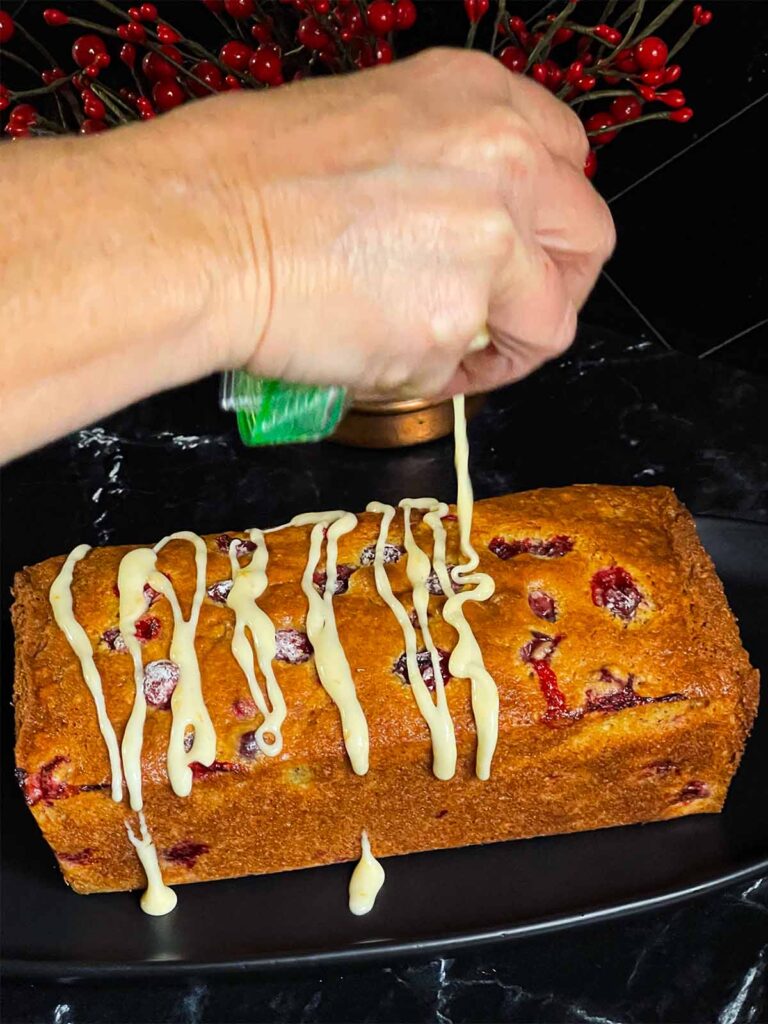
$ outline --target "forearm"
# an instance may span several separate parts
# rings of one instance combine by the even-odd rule
[[[227,338],[215,335],[212,308],[219,301],[212,266],[220,273],[228,242],[224,218],[217,216],[220,199],[215,182],[197,167],[187,172],[194,154],[176,147],[188,145],[170,126],[139,125],[90,139],[40,140],[4,147],[0,157],[4,212],[0,236],[3,372],[0,381],[0,457],[8,458],[148,394],[198,377],[228,363]]]

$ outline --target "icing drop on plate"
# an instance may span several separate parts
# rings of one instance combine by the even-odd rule
[[[363,831],[361,835],[362,855],[352,874],[349,885],[349,908],[352,914],[359,916],[365,915],[372,910],[377,896],[383,885],[385,878],[385,873],[382,866],[372,854],[367,832]]]
[[[141,898],[140,904],[143,911],[152,916],[162,916],[172,911],[177,903],[176,893],[163,882],[155,845],[151,838],[143,812],[139,812],[140,838],[135,835],[129,823],[125,821],[125,826],[130,842],[134,847],[144,870],[147,880],[147,887]]]
[[[122,800],[122,784],[123,776],[117,739],[105,705],[101,678],[94,661],[92,646],[83,628],[74,616],[72,593],[74,566],[91,550],[89,545],[83,544],[75,548],[67,557],[49,592],[49,599],[55,621],[64,634],[71,648],[79,660],[83,677],[94,701],[99,728],[107,748],[110,766],[112,800],[118,802]]]

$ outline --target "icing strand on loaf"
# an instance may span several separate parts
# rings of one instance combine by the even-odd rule
[[[419,669],[417,659],[417,636],[413,625],[403,605],[393,593],[384,565],[384,551],[390,526],[395,514],[394,506],[372,501],[367,507],[367,511],[383,515],[375,550],[374,565],[375,580],[378,593],[393,612],[403,632],[405,646],[407,675],[416,703],[430,730],[433,752],[433,772],[438,779],[445,780],[452,778],[455,772],[457,754],[453,724],[447,704],[444,685],[437,656],[437,668],[434,675],[436,698],[434,702]],[[426,562],[426,574],[421,582],[424,592],[428,588],[423,584],[429,574],[429,559],[424,555]],[[415,570],[411,565],[411,551],[406,538],[406,549],[409,559],[409,573]],[[424,643],[431,643],[428,624]],[[414,587],[413,603],[416,608],[416,592]],[[435,662],[432,644],[431,652],[434,668]],[[410,530],[412,549],[415,545]],[[422,563],[420,577],[425,572]]]
[[[49,592],[49,598],[55,621],[64,634],[71,648],[79,660],[83,677],[95,704],[99,729],[106,745],[110,764],[111,788],[112,799],[118,803],[122,800],[122,783],[123,777],[118,742],[105,703],[101,678],[94,661],[92,646],[83,628],[74,616],[72,593],[71,589],[75,564],[83,559],[91,549],[89,545],[83,544],[75,548],[67,557]]]
[[[122,757],[131,808],[135,811],[141,811],[143,806],[141,760],[144,727],[146,718],[146,700],[144,690],[144,671],[140,644],[136,634],[136,622],[145,613],[147,604],[144,589],[150,577],[156,575],[156,553],[150,548],[138,548],[127,553],[121,560],[118,572],[119,612],[119,628],[127,649],[132,657],[134,676],[134,701],[122,740]]]
[[[367,721],[358,699],[349,664],[339,637],[333,606],[333,597],[336,586],[338,538],[350,532],[357,524],[357,517],[351,512],[335,511],[322,513],[310,513],[295,517],[289,525],[313,525],[307,561],[301,584],[308,603],[306,626],[308,638],[314,649],[316,670],[321,683],[339,710],[344,742],[351,765],[357,775],[367,774],[369,762],[369,737]],[[326,582],[322,597],[314,586],[314,574],[317,568],[324,538],[326,542]]]
[[[257,603],[268,586],[267,572],[268,552],[263,532],[253,528],[248,534],[255,547],[250,563],[242,569],[238,562],[236,552],[240,541],[234,540],[229,547],[233,584],[227,598],[227,605],[235,614],[235,625],[231,643],[232,652],[246,677],[252,697],[263,718],[263,722],[256,731],[255,738],[260,749],[266,754],[272,756],[279,754],[283,744],[281,729],[286,716],[285,700],[274,673],[273,662],[276,652],[275,628],[271,620]],[[255,675],[254,647],[260,671],[265,680],[269,706]],[[246,636],[246,629],[250,632],[251,640]]]
[[[450,656],[449,665],[452,676],[470,679],[472,705],[477,734],[476,774],[479,779],[486,780],[490,777],[491,764],[498,740],[499,701],[498,688],[485,666],[481,650],[473,631],[465,616],[465,605],[469,602],[486,602],[495,592],[495,582],[489,574],[474,572],[479,563],[479,557],[471,542],[471,533],[474,499],[469,469],[469,451],[463,394],[454,397],[455,464],[457,481],[457,511],[460,539],[460,550],[466,561],[454,568],[452,575],[455,582],[464,586],[470,585],[473,589],[454,594],[445,563],[445,530],[439,518],[432,513],[426,516],[435,533],[435,549],[441,556],[435,559],[435,567],[444,593],[449,596],[443,608],[443,617],[458,633],[458,641]]]
[[[349,908],[351,913],[357,916],[365,915],[372,910],[377,896],[385,880],[385,873],[383,867],[372,854],[369,839],[365,829],[361,835],[361,844],[362,852],[359,861],[354,870],[349,883]]]
[[[203,698],[200,670],[195,647],[195,639],[200,610],[206,589],[207,546],[202,538],[194,532],[182,531],[170,535],[155,545],[154,551],[159,553],[171,540],[184,540],[192,543],[195,549],[196,585],[189,616],[185,620],[171,581],[160,573],[151,584],[170,601],[174,619],[174,628],[170,648],[170,659],[179,666],[179,679],[171,698],[172,722],[167,757],[168,776],[174,792],[179,796],[188,796],[191,791],[193,778],[190,763],[197,762],[208,768],[215,760],[216,748],[216,733]],[[191,748],[185,749],[185,736],[189,728],[194,730]]]

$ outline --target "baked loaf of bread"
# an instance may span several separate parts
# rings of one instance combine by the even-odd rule
[[[447,678],[444,690],[456,737],[457,765],[454,777],[442,781],[433,774],[430,732],[407,681],[403,629],[375,586],[373,556],[382,516],[368,511],[339,541],[334,607],[336,625],[369,732],[370,764],[362,775],[351,769],[338,709],[319,681],[306,627],[307,595],[301,588],[312,527],[296,525],[268,535],[268,586],[257,602],[277,629],[274,671],[286,703],[281,753],[268,757],[255,740],[261,718],[232,648],[235,615],[227,604],[232,554],[245,566],[253,548],[246,533],[207,537],[206,590],[194,639],[206,708],[215,729],[215,761],[193,765],[191,794],[179,797],[168,782],[167,755],[172,720],[171,697],[179,673],[170,656],[174,621],[170,599],[145,586],[147,609],[135,624],[143,661],[146,710],[141,757],[144,810],[165,880],[171,885],[325,864],[355,858],[364,828],[378,856],[606,827],[720,810],[756,712],[759,688],[711,561],[700,545],[691,516],[667,488],[579,486],[519,494],[476,502],[472,535],[482,570],[493,578],[496,592],[486,601],[466,604],[466,615],[498,692],[498,739],[488,780],[475,775],[476,728],[468,679]],[[17,772],[23,793],[69,884],[80,893],[140,888],[145,874],[125,826],[131,808],[110,795],[110,759],[79,660],[54,618],[48,593],[65,560],[59,556],[19,572],[15,583]],[[109,716],[119,743],[135,701],[134,664],[118,626],[118,568],[130,547],[94,548],[73,566],[73,613],[89,639]],[[157,553],[157,569],[170,580],[186,616],[196,588],[195,548],[186,539],[172,540]],[[415,622],[400,511],[392,522],[383,559],[392,590]],[[435,575],[430,580],[429,625],[445,675],[457,632],[441,617],[445,598]],[[430,555],[434,536],[420,513],[412,513],[414,540]],[[448,512],[446,563],[459,562],[457,522]],[[435,687],[433,660],[419,653],[418,663],[428,687]],[[313,579],[320,591],[325,583],[322,562]]]

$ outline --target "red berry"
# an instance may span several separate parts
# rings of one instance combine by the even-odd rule
[[[579,81],[583,74],[584,66],[581,61],[574,61],[566,71],[565,78],[568,83],[574,85]]]
[[[637,90],[640,96],[647,102],[652,102],[656,100],[656,92],[653,87],[644,85],[638,85]]]
[[[100,36],[93,34],[86,34],[78,37],[74,42],[72,48],[72,57],[76,64],[81,68],[85,68],[92,64],[97,55],[106,52],[106,46],[104,41]]]
[[[142,3],[139,9],[141,18],[146,21],[156,21],[158,17],[158,13],[156,5],[153,3]]]
[[[178,69],[164,58],[169,58],[180,64],[182,59],[182,55],[179,50],[169,44],[165,44],[159,48],[163,53],[147,52],[142,61],[142,70],[146,77],[152,82],[175,78]]]
[[[606,24],[598,24],[593,30],[594,34],[601,40],[613,46],[617,45],[622,40],[622,34],[618,29]]]
[[[681,108],[685,106],[686,99],[682,91],[678,89],[669,89],[661,93],[657,93],[657,100],[672,108]]]
[[[169,710],[171,706],[171,699],[180,677],[180,669],[176,663],[168,660],[156,660],[148,663],[144,670],[143,686],[144,694],[147,704],[159,710]]]
[[[640,75],[641,82],[655,87],[663,84],[665,75],[663,69],[658,69],[644,72]]]
[[[585,161],[584,172],[588,179],[592,179],[596,172],[598,163],[596,154],[594,150],[590,149],[590,150]]]
[[[695,26],[702,27],[709,25],[713,19],[713,15],[712,11],[704,9],[701,4],[696,3],[693,8],[693,22]]]
[[[251,35],[253,39],[260,43],[267,43],[271,41],[272,37],[272,30],[271,26],[265,22],[260,22],[251,26]]]
[[[219,52],[219,58],[222,63],[233,70],[243,72],[247,69],[250,59],[253,53],[253,49],[244,43],[235,40],[231,40],[223,45]]]
[[[192,73],[208,85],[208,89],[203,85],[193,79],[188,80],[187,86],[194,96],[203,97],[222,90],[224,86],[224,78],[219,68],[212,61],[200,61],[191,68]]]
[[[137,7],[129,7],[128,12],[129,18],[135,21],[141,21],[141,10]]]
[[[634,56],[633,50],[629,49],[623,49],[617,53],[614,63],[617,69],[628,74],[633,74],[638,70],[638,66]]]
[[[374,50],[375,62],[378,64],[388,64],[392,62],[394,58],[394,52],[392,47],[386,39],[378,39]]]
[[[617,123],[625,123],[636,119],[642,112],[642,103],[635,96],[623,96],[615,98],[610,106],[610,112]]]
[[[614,140],[618,133],[601,131],[601,129],[609,128],[617,123],[611,114],[603,112],[598,112],[588,117],[584,123],[585,129],[588,134],[594,132],[600,132],[600,134],[591,135],[590,141],[594,145],[604,145]]]
[[[367,7],[366,16],[368,25],[374,34],[380,36],[385,36],[395,27],[395,12],[393,7],[389,0],[375,0]]]
[[[107,53],[97,55],[93,62],[84,69],[84,74],[91,78],[97,78],[101,70],[109,66],[111,62],[111,59]]]
[[[130,43],[124,43],[121,48],[119,56],[121,61],[130,68],[133,68],[135,64],[137,53],[135,46]]]
[[[668,57],[668,46],[659,36],[649,36],[636,44],[633,51],[635,60],[640,68],[644,70],[655,70],[663,67]]]
[[[545,85],[548,78],[548,74],[546,66],[542,63],[535,63],[532,68],[531,74],[535,81],[539,82],[539,84]]]
[[[524,73],[527,63],[527,54],[521,47],[515,46],[508,46],[503,49],[499,56],[501,62],[509,71],[517,73]]]
[[[544,591],[537,589],[529,590],[528,599],[529,607],[533,614],[540,618],[550,622],[555,622],[557,619],[557,609],[555,599],[550,595]]]
[[[155,116],[155,111],[151,102],[145,97],[141,96],[136,99],[136,106],[142,119],[149,119]]]
[[[15,27],[12,17],[6,12],[0,10],[0,44],[7,44],[13,36],[15,31]],[[60,22],[61,25],[66,22]],[[46,12],[43,13],[45,18]]]
[[[568,42],[573,38],[574,32],[571,28],[559,28],[555,33],[552,39],[552,46],[561,45]]]
[[[11,102],[10,97],[9,91],[6,86],[0,83],[0,111],[7,109]]]
[[[685,107],[672,111],[669,115],[670,120],[676,123],[687,123],[693,116],[693,110],[689,107]]]
[[[107,129],[107,125],[102,119],[89,119],[84,120],[80,126],[79,132],[84,135],[96,133]]]
[[[227,13],[232,17],[236,19],[246,19],[252,17],[255,12],[255,4],[254,0],[224,0],[224,7]]]
[[[477,24],[487,12],[489,8],[489,0],[464,0],[464,4],[467,15],[472,24]]]
[[[166,79],[156,83],[153,87],[152,94],[154,102],[158,110],[162,112],[168,111],[182,104],[186,98],[186,93],[179,83],[173,79]]]
[[[330,36],[322,27],[315,17],[310,15],[302,20],[299,24],[297,31],[297,37],[299,42],[310,49],[315,50],[327,50],[332,47],[332,40]]]
[[[37,110],[31,103],[22,103],[16,105],[11,111],[9,117],[9,123],[17,127],[22,126],[29,127],[34,123],[37,117]]]
[[[312,4],[315,13],[321,15],[327,15],[330,11],[330,0],[310,0]]]
[[[41,74],[41,79],[45,84],[49,85],[56,81],[66,77],[65,73],[62,68],[54,67],[55,68],[44,70]]]
[[[258,47],[251,58],[249,65],[250,72],[257,81],[274,86],[282,84],[284,80],[282,70],[282,61],[278,49],[268,44]]]
[[[664,70],[664,84],[670,84],[676,81],[681,77],[682,69],[680,65],[669,65]]]
[[[590,91],[597,85],[597,80],[595,76],[591,75],[585,75],[578,80],[576,84],[579,91],[584,92]]]
[[[118,26],[116,30],[119,38],[136,43],[144,43],[146,40],[146,31],[143,25],[138,22],[132,21]]]
[[[242,82],[234,75],[229,74],[225,76],[225,90],[231,91],[242,89]]]
[[[224,0],[202,0],[203,4],[213,13],[220,14],[224,12]]]
[[[43,17],[46,23],[50,26],[57,27],[65,25],[69,22],[69,16],[64,12],[55,8],[48,8],[43,11]],[[0,18],[2,18],[3,14],[0,14]]]
[[[165,24],[160,24],[157,28],[157,36],[161,43],[165,43],[172,44],[180,41],[182,37],[176,30]]]
[[[563,78],[563,72],[559,65],[552,59],[546,59],[543,63],[547,73],[547,77],[544,83],[548,89],[554,92],[558,89],[562,82]]]
[[[99,120],[103,120],[106,115],[106,108],[102,100],[98,97],[90,90],[86,88],[81,95],[81,99],[83,106],[83,110],[87,118],[93,118]]]
[[[394,6],[396,28],[402,30],[410,29],[415,23],[417,19],[417,10],[413,0],[397,0]]]

